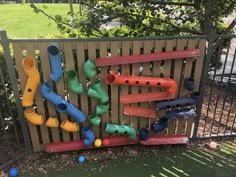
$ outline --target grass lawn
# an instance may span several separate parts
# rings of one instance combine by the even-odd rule
[[[189,147],[183,146],[165,146],[147,147],[141,146],[119,147],[86,151],[74,152],[70,154],[59,153],[48,155],[43,154],[29,160],[24,161],[22,167],[20,162],[20,168],[24,168],[25,172],[19,176],[26,177],[33,176],[42,177],[46,176],[51,177],[75,177],[79,176],[88,177],[160,177],[158,176],[166,177],[170,176],[171,177],[210,177],[208,176],[217,177],[230,177],[235,176],[236,170],[236,154],[235,143],[224,143],[219,146],[218,150],[211,150],[201,144],[199,146],[194,144]],[[75,157],[82,154],[89,160],[83,164],[79,164]]]
[[[44,15],[40,13],[38,14],[34,13],[32,8],[30,8],[29,4],[8,4],[4,5],[0,4],[0,29],[2,29],[6,30],[9,37],[14,38],[31,38],[48,35],[51,34],[58,33],[55,23],[51,20],[50,20]],[[45,11],[52,15],[54,15],[58,14],[63,16],[64,15],[69,11],[69,5],[67,4],[44,4],[48,7]],[[36,4],[37,6],[42,7],[42,4]],[[48,24],[51,22],[51,25]]]

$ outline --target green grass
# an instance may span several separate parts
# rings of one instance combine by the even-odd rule
[[[5,5],[0,5],[0,29],[2,29],[6,30],[9,37],[14,38],[34,38],[36,37],[49,35],[53,34],[58,33],[58,31],[55,24],[52,20],[50,20],[44,15],[40,13],[38,14],[34,13],[32,8],[30,8],[29,4],[7,4]],[[52,15],[54,15],[58,14],[63,16],[67,15],[66,14],[69,10],[69,5],[67,4],[46,4],[47,8],[48,7],[45,11]],[[42,4],[36,4],[37,6],[42,7]],[[51,22],[51,25],[48,24]]]
[[[32,176],[43,177],[43,176],[56,177],[75,177],[79,176],[88,177],[135,177],[160,177],[158,176],[166,177],[170,176],[171,177],[207,177],[211,176],[224,177],[230,177],[235,176],[236,170],[236,151],[235,147],[227,143],[223,143],[217,151],[213,151],[206,148],[196,149],[198,148],[190,148],[186,149],[185,146],[171,146],[173,147],[165,146],[160,151],[146,150],[141,150],[149,147],[141,147],[139,150],[137,155],[126,155],[118,157],[117,159],[96,161],[92,160],[81,165],[79,164],[76,166],[71,168],[69,167],[60,171],[53,169],[48,170],[47,174],[43,174],[39,172],[35,172]],[[27,177],[32,175],[25,174],[21,177]],[[156,147],[157,149],[160,147]]]

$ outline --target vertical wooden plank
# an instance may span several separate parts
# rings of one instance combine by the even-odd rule
[[[150,54],[152,49],[153,47],[154,49],[154,41],[150,40],[145,40],[144,43],[144,54]],[[151,73],[150,74],[150,69],[151,63],[149,62],[145,62],[144,64],[143,62],[142,68],[143,66],[142,76],[146,77],[150,77]],[[140,118],[140,127],[149,128],[150,126],[150,119],[144,118]],[[141,93],[146,93],[150,91],[150,87],[144,87],[146,86],[141,87]],[[149,102],[144,102],[140,104],[140,107],[145,108],[150,108]]]
[[[88,42],[88,56],[90,60],[94,62],[94,61],[96,57],[96,48],[98,48],[97,46],[97,42],[93,42],[95,41],[91,42]],[[91,114],[96,113],[96,107],[99,103],[98,104],[98,100],[94,99],[91,99]],[[99,127],[95,126],[92,127],[94,133],[96,137],[99,137]],[[97,82],[97,75],[94,76],[94,77],[90,79],[91,84],[93,84],[96,80]]]
[[[184,59],[178,59],[176,60],[175,60],[174,77],[174,79],[177,83],[178,88],[177,91],[177,95],[179,92],[182,88],[181,82],[182,72],[183,63]],[[182,119],[177,119],[176,134],[182,134],[185,128],[186,122],[186,120]],[[187,45],[187,40],[183,39],[182,40],[178,40],[177,43],[177,50],[184,50],[184,49]],[[179,95],[178,96],[179,98]]]
[[[85,46],[86,42],[76,42],[77,59],[78,71],[78,75],[82,84],[87,86],[87,80],[85,75],[83,71],[83,67],[85,60]],[[87,93],[87,89],[85,92],[80,95],[81,109],[81,111],[85,113],[86,116],[88,116],[88,102]],[[86,121],[81,125],[85,126],[88,126],[89,124],[87,118]]]
[[[164,62],[164,78],[170,78],[171,74],[171,64],[172,60],[167,60],[165,61]],[[167,134],[170,135],[175,134],[175,127],[176,121],[174,120],[170,121],[169,120],[168,125]],[[168,51],[173,51],[173,50],[176,45],[176,40],[167,40],[166,43],[166,51],[165,49],[166,53]],[[165,114],[163,113],[167,110],[160,110],[162,111],[158,111],[158,115],[161,114],[159,115]]]
[[[132,46],[133,51],[133,55],[137,55],[140,54],[141,42],[142,41],[133,41]],[[132,65],[132,75],[139,76],[140,69],[140,65],[139,63],[135,63],[133,64]],[[136,116],[130,116],[130,125],[136,128],[137,129],[139,128],[138,125],[139,118]],[[131,86],[131,94],[135,94],[139,93],[139,87],[135,86]],[[132,103],[131,106],[138,106],[138,104],[136,103]]]
[[[72,42],[66,42],[68,43],[64,43],[64,54],[66,62],[65,61],[66,65],[65,72],[64,71],[66,77],[66,72],[69,70],[75,70],[76,68],[75,69],[75,64],[73,54],[73,49]],[[67,79],[65,76],[65,83],[67,86],[66,85],[68,96],[68,98],[69,102],[79,109],[78,106],[78,98],[77,94],[74,93],[70,90],[68,85],[67,84]],[[74,132],[73,135],[73,139],[76,140],[80,138],[79,136],[79,132]],[[73,121],[73,116],[72,119]]]
[[[120,103],[119,100],[119,86],[115,85],[111,85],[111,122],[114,124],[120,123],[119,118]],[[111,57],[116,56],[118,56],[119,48],[121,48],[120,43],[119,41],[113,41],[109,44],[111,44],[110,48],[111,50]],[[119,70],[118,66],[112,66],[111,68],[111,72],[114,73],[118,74]]]
[[[45,110],[42,96],[40,90],[41,84],[39,83],[38,87],[35,94],[35,103],[37,110],[38,114],[43,115],[45,120]],[[45,145],[50,142],[49,137],[49,135],[47,127],[45,125],[41,125],[40,127],[41,137],[42,135],[43,146],[41,146],[41,150],[45,149]],[[34,57],[36,61],[35,50],[35,44],[33,43],[25,43],[25,46],[27,51],[27,55],[30,56]],[[40,73],[40,69],[39,67],[39,71]],[[38,67],[37,64],[36,67]]]
[[[67,96],[65,90],[66,92],[64,83],[65,79],[65,74],[64,70],[65,71],[64,57],[62,54],[62,66],[63,76],[59,81],[55,83],[56,89],[56,93],[64,99],[66,99]],[[62,130],[63,141],[70,141],[70,136],[69,132],[63,131]],[[61,122],[68,119],[67,113],[65,112],[60,112],[62,113],[58,113],[60,114],[60,118]],[[59,50],[63,53],[64,49],[63,47],[64,47],[62,42],[56,44],[59,46]]]
[[[129,53],[131,47],[130,44],[131,44],[130,41],[122,41],[122,56],[127,56],[131,55]],[[129,116],[124,114],[123,111],[123,109],[125,105],[121,105],[120,113],[121,119],[121,124],[123,124],[128,125],[130,121],[129,120]],[[121,74],[126,75],[130,75],[129,66],[128,64],[124,64],[126,65],[122,65],[122,67]],[[129,94],[129,86],[124,86],[126,85],[122,86],[120,87],[122,87],[121,92],[120,94],[124,94],[125,95]]]
[[[17,69],[20,82],[20,84],[22,92],[23,92],[26,84],[27,78],[27,77],[22,67],[22,59],[23,61],[22,51],[23,49],[21,45],[23,45],[20,43],[12,43],[13,47],[15,61],[16,65],[16,69]],[[39,136],[37,131],[37,127],[34,125],[30,123],[28,123],[30,134],[31,139],[32,143],[33,150],[36,152],[41,150],[40,147]]]
[[[44,82],[48,81],[51,85],[53,83],[50,80],[50,64],[47,52],[47,48],[49,44],[50,43],[39,43],[38,46],[39,51],[40,55],[40,61],[41,63],[42,71]],[[59,142],[60,140],[59,133],[59,129],[57,128],[51,128],[52,137],[52,141],[55,142]],[[48,111],[50,116],[53,117],[57,117],[55,106],[52,103],[48,102],[47,103]]]
[[[205,50],[206,44],[206,39],[200,39],[198,42],[198,47],[200,50],[200,52],[201,56],[196,59],[195,69],[194,78],[197,85],[196,89],[194,90],[199,91],[200,81],[201,81],[203,65],[204,61]],[[192,134],[191,130],[195,129],[194,128],[194,119],[189,119],[188,121],[187,119],[186,134],[189,135],[191,138]]]
[[[108,47],[109,45],[110,47],[109,41],[102,41],[98,43],[100,44],[99,45],[100,57],[103,58],[108,57],[108,51],[107,53]],[[105,82],[105,78],[108,73],[108,67],[103,67],[99,68],[100,70],[100,80],[106,93],[108,93],[108,86]],[[107,112],[102,115],[101,127],[103,131],[103,127],[105,123],[109,123],[110,122],[109,113],[110,112]],[[102,131],[101,131],[102,137],[108,136],[108,134]],[[109,94],[109,99],[111,98]]]

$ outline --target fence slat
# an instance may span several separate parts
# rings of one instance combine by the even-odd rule
[[[22,53],[23,47],[22,49],[21,43],[13,43],[14,56],[16,65],[16,67],[18,74],[20,82],[20,84],[22,92],[23,92],[26,84],[27,77],[22,67],[22,63],[23,57]],[[30,133],[32,144],[33,150],[36,151],[36,152],[42,150],[40,149],[40,145],[39,138],[38,140],[39,135],[37,131],[37,127],[34,125],[30,123],[28,123]]]
[[[41,71],[43,75],[44,82],[48,81],[51,85],[52,83],[49,77],[50,75],[50,64],[47,52],[47,48],[49,44],[50,43],[39,43],[38,46],[40,56],[41,68],[42,68]],[[47,101],[47,105],[49,116],[53,117],[58,118],[56,112],[55,106],[52,103],[48,102]],[[52,141],[54,142],[58,142],[60,141],[59,132],[59,128],[51,128],[52,137]],[[46,119],[49,117],[45,118]]]

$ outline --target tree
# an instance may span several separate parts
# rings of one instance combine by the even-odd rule
[[[84,6],[82,12],[74,12],[72,5],[72,0],[69,0],[71,10],[68,13],[68,17],[64,17],[57,15],[53,17],[45,13],[43,9],[38,8],[34,3],[30,4],[36,13],[42,12],[57,23],[57,26],[60,32],[69,34],[70,37],[97,37],[120,36],[128,36],[132,37],[141,36],[153,36],[174,35],[203,34],[207,33],[210,26],[214,25],[218,30],[218,32],[222,32],[224,29],[222,18],[230,14],[235,9],[236,0],[193,0],[187,1],[175,0],[171,1],[143,0],[118,0],[108,1],[80,0],[80,5]],[[109,23],[115,21],[120,23],[120,27],[112,28],[105,28]]]

